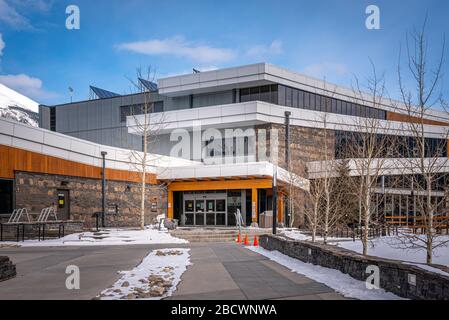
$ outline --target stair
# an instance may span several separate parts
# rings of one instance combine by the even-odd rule
[[[235,241],[238,235],[238,229],[234,228],[206,228],[194,227],[190,228],[182,227],[177,229],[170,232],[171,235],[178,238],[184,239],[190,242],[230,242]],[[258,236],[271,233],[271,229],[249,228],[250,229],[243,228],[241,236],[242,241],[247,234],[252,245],[255,236]]]

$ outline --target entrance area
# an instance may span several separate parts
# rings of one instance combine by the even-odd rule
[[[209,192],[205,193],[197,192],[184,192],[184,202],[183,215],[184,225],[191,226],[225,226],[228,224],[227,209],[227,197],[225,192]]]
[[[194,227],[236,227],[237,222],[235,213],[240,212],[243,221],[243,225],[250,226],[258,226],[259,215],[264,214],[266,210],[267,194],[272,187],[272,183],[271,179],[259,178],[254,178],[250,179],[181,181],[170,182],[168,186],[167,199],[167,217],[178,220],[180,226]],[[279,210],[278,218],[282,220],[282,210]],[[282,203],[279,203],[279,208],[283,208]],[[281,202],[281,196],[277,200]]]
[[[236,226],[236,214],[238,210],[240,211],[244,224],[251,224],[251,195],[247,196],[248,190],[219,190],[215,191],[188,191],[182,193],[183,202],[181,216],[181,225],[188,226]]]

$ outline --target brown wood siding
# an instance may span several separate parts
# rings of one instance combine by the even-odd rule
[[[0,145],[0,178],[14,179],[14,171],[21,171],[70,176],[90,178],[97,179],[101,179],[101,168],[96,166],[88,165],[54,157],[12,147]],[[140,182],[140,174],[136,172],[106,168],[106,179],[109,180],[133,182]],[[156,176],[153,174],[147,174],[147,184],[157,184]]]
[[[421,119],[418,117],[410,116],[406,114],[402,114],[388,111],[387,114],[387,120],[394,121],[403,122],[416,123],[420,123]],[[445,126],[449,126],[449,123],[432,120],[428,119],[424,119],[423,122],[424,124],[433,125]]]

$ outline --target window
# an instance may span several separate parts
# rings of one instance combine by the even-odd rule
[[[278,85],[271,85],[270,88],[271,94],[271,98],[270,102],[274,104],[278,104]]]
[[[248,88],[244,88],[246,89],[241,89],[240,92],[240,101],[242,102],[246,102],[250,101],[250,89]]]
[[[51,107],[50,110],[50,130],[52,131],[56,131],[56,109],[55,107]]]
[[[322,100],[320,95],[315,95],[316,106],[316,110],[319,111],[326,111],[322,109],[321,100]]]
[[[310,93],[306,92],[304,92],[304,108],[307,109],[311,109],[310,104]]]
[[[253,87],[255,88],[250,88],[250,101],[255,101],[260,100],[260,87]]]
[[[293,88],[292,97],[292,107],[297,108],[298,108],[298,90],[294,89]]]
[[[337,106],[338,100],[332,99],[331,107],[331,111],[329,112],[336,113],[337,113]]]
[[[316,105],[315,94],[312,93],[309,95],[310,99],[310,109],[312,110],[316,110]]]
[[[271,99],[270,92],[270,86],[262,86],[260,89],[260,101],[269,102],[270,102],[270,97]]]
[[[298,90],[298,108],[305,108],[304,101],[304,92],[300,90]]]
[[[286,87],[282,86],[279,86],[279,96],[278,104],[284,106],[286,105]]]
[[[154,102],[153,106],[153,110],[151,110],[155,113],[161,112],[165,111],[163,109],[163,101],[156,101],[158,102]]]
[[[346,104],[346,102],[343,102],[339,100],[337,102],[337,106],[336,113],[341,114],[342,106],[343,103]]]
[[[292,93],[293,95],[292,91],[294,90],[290,89],[292,88],[286,87],[286,101],[285,105],[289,107],[292,107],[293,103],[292,102]]]

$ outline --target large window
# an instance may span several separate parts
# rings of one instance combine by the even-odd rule
[[[240,102],[257,101],[263,101],[284,106],[296,108],[313,110],[325,112],[369,118],[374,118],[386,120],[386,111],[365,106],[341,100],[326,96],[308,92],[293,88],[281,85],[268,85],[256,87],[240,89]]]
[[[134,104],[136,105],[132,105],[122,106],[120,108],[120,118],[121,122],[126,122],[126,118],[127,116],[144,114],[144,109],[145,109],[143,104]],[[152,103],[147,106],[148,110],[150,113],[154,113],[163,112],[163,101],[159,101]]]
[[[278,85],[265,85],[267,86],[262,86],[249,88],[245,88],[240,90],[240,102],[257,101],[262,101],[271,103],[278,104]],[[285,101],[285,89],[283,92],[283,98]]]
[[[415,158],[420,157],[420,150],[419,145],[416,139],[411,137],[376,134],[376,141],[379,141],[377,145],[382,145],[385,150],[384,154],[381,156],[388,158]],[[356,132],[340,131],[336,130],[335,133],[335,159],[341,159],[358,157],[362,157],[364,155],[351,154],[351,150],[363,150],[363,141],[365,140],[362,133]],[[424,148],[426,157],[446,157],[448,150],[448,144],[446,139],[430,138],[425,138],[425,146]],[[361,148],[356,148],[358,144]]]

